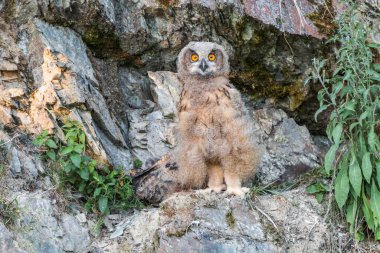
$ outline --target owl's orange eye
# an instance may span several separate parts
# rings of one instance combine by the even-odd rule
[[[216,57],[214,53],[210,53],[208,56],[209,61],[215,61]]]
[[[199,60],[199,56],[195,53],[191,55],[191,58],[192,62],[197,62]]]

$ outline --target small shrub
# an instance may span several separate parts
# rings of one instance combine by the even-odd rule
[[[314,70],[311,78],[322,84],[323,88],[319,91],[318,96],[320,107],[316,114],[316,118],[320,112],[328,109],[332,111],[326,133],[332,144],[325,157],[324,168],[332,177],[334,181],[334,191],[335,199],[339,207],[343,211],[350,226],[350,232],[354,234],[357,240],[362,240],[365,235],[374,236],[375,240],[380,240],[380,144],[378,133],[380,126],[380,64],[374,63],[373,48],[380,48],[379,44],[368,43],[367,38],[370,31],[368,23],[361,19],[356,10],[354,1],[345,1],[349,5],[346,11],[339,18],[339,28],[336,35],[329,40],[339,46],[336,56],[336,68],[330,75],[325,66],[326,60],[314,60]],[[318,187],[323,191],[323,187]]]
[[[141,160],[137,159],[135,161],[134,159],[133,166],[134,168],[138,169],[142,167],[143,163]]]
[[[86,138],[84,133],[78,122],[72,121],[68,121],[62,128],[65,135],[65,142],[60,142],[53,136],[49,135],[47,131],[44,131],[39,135],[35,137],[34,144],[43,148],[46,158],[57,162],[62,171],[61,176],[62,181],[71,185],[74,189],[82,194],[85,201],[85,205],[86,209],[103,214],[109,213],[110,209],[127,209],[133,207],[137,207],[141,205],[137,198],[135,198],[131,178],[125,174],[123,170],[114,169],[108,166],[99,167],[97,161],[88,156],[86,150]]]

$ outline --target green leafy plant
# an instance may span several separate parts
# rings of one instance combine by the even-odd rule
[[[306,188],[307,193],[315,195],[315,197],[318,202],[318,203],[322,203],[323,200],[326,193],[330,192],[330,190],[328,186],[324,183],[322,182],[315,182],[311,184]]]
[[[363,239],[365,234],[374,236],[376,240],[380,240],[380,141],[377,133],[380,127],[380,64],[374,63],[373,49],[380,49],[380,44],[369,43],[367,39],[370,28],[367,22],[361,19],[356,10],[354,1],[346,1],[350,7],[340,16],[338,23],[339,27],[336,35],[330,39],[330,43],[336,43],[339,48],[336,55],[336,68],[330,75],[326,68],[326,60],[314,60],[314,70],[310,78],[320,83],[322,87],[317,96],[320,102],[320,107],[315,116],[317,118],[318,114],[325,110],[332,110],[326,133],[332,144],[325,157],[324,168],[332,177],[334,181],[334,191],[335,199],[340,209],[344,211],[351,233],[355,234],[357,240]]]
[[[48,131],[44,131],[34,139],[34,144],[43,148],[47,158],[58,163],[59,167],[62,171],[61,181],[68,183],[77,191],[81,193],[86,203],[85,204],[86,209],[103,214],[109,213],[110,209],[127,209],[133,207],[139,207],[141,204],[135,196],[130,177],[126,175],[124,171],[120,169],[113,169],[108,166],[100,168],[97,161],[89,156],[86,151],[86,137],[84,132],[78,122],[72,121],[68,121],[62,127],[65,137],[64,142],[58,141],[55,137],[48,134]]]
[[[141,168],[143,164],[143,162],[141,160],[137,159],[136,158],[133,162],[133,167],[136,168]]]

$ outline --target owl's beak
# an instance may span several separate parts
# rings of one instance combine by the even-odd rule
[[[208,65],[206,63],[205,59],[202,59],[200,66],[200,68],[204,73],[205,71],[208,67]]]

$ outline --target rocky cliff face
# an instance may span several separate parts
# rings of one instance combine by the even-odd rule
[[[85,215],[83,208],[74,203],[64,204],[67,208],[63,210],[47,166],[39,159],[38,150],[30,143],[33,136],[45,129],[62,137],[61,123],[67,118],[79,121],[83,127],[92,153],[99,161],[131,169],[136,158],[142,161],[162,157],[176,144],[171,131],[175,125],[175,104],[180,87],[175,76],[175,60],[179,50],[191,40],[210,40],[221,44],[230,52],[232,69],[231,81],[241,90],[250,109],[258,130],[258,136],[267,149],[257,180],[262,183],[288,178],[318,165],[320,153],[306,127],[297,124],[310,123],[315,106],[314,88],[305,87],[302,82],[310,69],[311,59],[328,52],[322,41],[333,30],[332,19],[337,9],[335,1],[285,1],[172,0],[120,1],[108,0],[0,0],[0,197],[10,200],[16,199],[19,205],[19,218],[13,229],[6,228],[0,219],[0,252],[137,252],[144,247],[149,251],[170,252],[169,246],[177,243],[179,247],[194,242],[194,235],[202,235],[197,245],[199,252],[214,246],[208,242],[215,237],[223,241],[221,250],[236,252],[247,245],[254,246],[253,252],[277,252],[301,243],[296,233],[283,235],[285,239],[277,243],[276,233],[264,229],[265,220],[257,211],[246,217],[248,207],[235,200],[214,196],[209,199],[201,197],[197,204],[188,210],[188,219],[178,228],[170,219],[187,207],[186,202],[194,198],[192,194],[170,198],[160,209],[152,209],[115,219],[116,228],[111,224],[108,232],[94,240],[96,224],[93,219]],[[275,208],[264,211],[282,223],[295,217],[272,210],[282,209],[280,204]],[[215,226],[202,222],[215,213],[220,219]],[[154,219],[145,236],[141,230],[148,219]],[[308,207],[304,214],[319,220],[320,216]],[[305,232],[301,223],[292,225],[292,230]],[[318,239],[310,252],[317,252],[322,244]],[[308,124],[310,130],[321,131],[321,125]],[[124,235],[119,243],[105,238]],[[252,226],[249,235],[243,226],[247,221]],[[327,233],[322,223],[317,238]],[[216,205],[215,209],[208,209],[212,204],[222,200],[227,203]],[[290,212],[301,214],[303,209],[296,206]],[[289,193],[289,199],[297,198],[298,194]],[[230,223],[223,221],[221,217],[227,217]]]
[[[163,132],[147,122],[166,121],[169,115],[157,113],[150,88],[151,83],[146,71],[173,70],[178,51],[190,40],[211,40],[226,46],[232,57],[232,80],[246,93],[248,98],[256,97],[255,104],[259,105],[263,98],[275,101],[288,110],[296,110],[308,96],[307,88],[301,84],[310,67],[311,58],[321,53],[322,43],[319,39],[324,36],[307,17],[324,6],[303,1],[301,6],[292,6],[291,1],[285,1],[280,5],[249,1],[240,2],[210,1],[90,1],[2,1],[1,8],[1,99],[0,108],[2,124],[8,129],[22,129],[29,134],[34,134],[44,129],[57,130],[63,117],[68,117],[82,122],[95,155],[102,161],[109,160],[112,164],[130,168],[134,156],[145,161],[148,156],[161,157],[166,151],[156,132]]]

